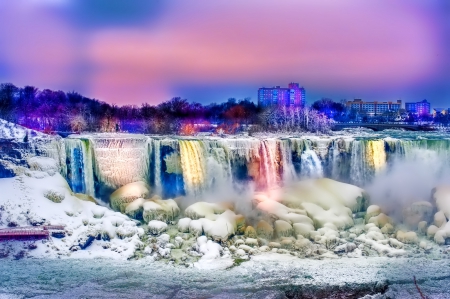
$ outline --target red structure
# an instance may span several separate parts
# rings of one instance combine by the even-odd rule
[[[26,227],[18,227],[14,228],[0,229],[0,241],[19,240],[31,240],[48,239],[50,236],[50,231],[54,230],[59,231],[64,230],[64,226],[42,226],[32,227],[34,226]]]

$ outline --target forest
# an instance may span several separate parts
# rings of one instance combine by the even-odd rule
[[[215,134],[235,134],[243,132],[293,132],[300,131],[325,132],[330,129],[331,118],[326,115],[330,108],[341,104],[323,100],[319,103],[314,103],[312,107],[295,108],[274,106],[261,109],[249,98],[238,100],[231,98],[222,103],[201,104],[177,97],[156,105],[145,103],[139,106],[133,105],[126,105],[120,106],[89,98],[74,91],[70,92],[56,91],[48,89],[40,90],[33,86],[18,87],[10,83],[2,83],[0,87],[0,118],[19,124],[28,128],[37,130],[50,134],[60,132],[128,132],[132,133],[194,135],[200,132],[207,132]]]

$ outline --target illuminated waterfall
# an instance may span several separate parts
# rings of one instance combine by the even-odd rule
[[[64,140],[63,151],[57,158],[66,157],[68,170],[63,172],[74,192],[82,192],[103,198],[109,195],[111,191],[131,182],[144,180],[151,186],[153,194],[159,194],[166,198],[185,194],[193,196],[198,196],[205,192],[212,194],[221,190],[244,190],[249,187],[263,190],[282,185],[291,180],[322,177],[327,177],[363,187],[383,171],[390,171],[392,165],[398,161],[416,162],[425,159],[437,162],[435,168],[450,169],[450,140],[442,139],[431,140],[418,138],[414,139],[355,137],[321,137],[259,138],[247,137],[188,139],[176,137],[150,137],[142,135],[108,134],[97,135],[73,136]],[[57,150],[49,154],[54,156],[62,149]]]
[[[372,167],[373,167],[375,173],[383,169],[386,163],[386,159],[385,144],[384,140],[368,140],[366,144],[366,151],[365,149],[366,159],[367,163]]]
[[[92,138],[91,140],[94,158],[94,174],[100,183],[111,188],[116,189],[126,184],[142,180],[148,182],[149,160],[149,149],[148,138],[144,136],[138,136],[131,138]]]
[[[206,177],[205,166],[206,166],[205,159],[205,155],[204,148],[201,141],[197,140],[179,140],[180,150],[181,166],[183,170],[183,178],[184,182],[185,190],[188,195],[196,195],[200,194],[203,189],[204,182]]]
[[[65,141],[66,156],[67,162],[67,179],[70,186],[74,192],[85,193],[94,197],[94,181],[92,161],[92,152],[89,140],[83,139],[75,139],[67,138]]]

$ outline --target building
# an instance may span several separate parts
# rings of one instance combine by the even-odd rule
[[[405,109],[408,113],[412,113],[420,115],[429,115],[431,110],[431,108],[430,103],[426,100],[422,100],[424,101],[417,102],[413,102],[405,103]]]
[[[401,108],[401,100],[394,102],[377,102],[379,101],[366,102],[361,99],[354,99],[356,100],[346,102],[346,105],[348,109],[354,110],[362,114],[365,114],[371,116],[381,115],[386,112],[398,112]]]
[[[270,88],[259,88],[258,93],[258,105],[261,107],[265,107],[275,105],[289,107],[304,107],[306,100],[306,95],[304,87],[300,87],[298,83],[290,83],[287,88],[285,88],[278,86]]]
[[[443,116],[448,114],[448,110],[443,108],[433,108],[433,109],[432,113],[433,117],[437,117],[437,116],[441,115]]]

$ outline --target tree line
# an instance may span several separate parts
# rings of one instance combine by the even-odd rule
[[[22,125],[31,129],[39,130],[47,133],[60,132],[124,132],[154,134],[169,134],[192,135],[203,131],[230,134],[234,134],[243,131],[257,132],[302,131],[325,132],[330,129],[330,119],[320,106],[310,108],[306,107],[300,108],[280,107],[274,106],[262,109],[256,105],[248,98],[238,100],[231,98],[224,102],[205,105],[176,97],[157,105],[143,104],[139,106],[133,105],[126,105],[120,106],[89,98],[75,92],[54,91],[49,89],[40,90],[33,86],[17,87],[10,83],[2,83],[0,87],[0,118]]]

